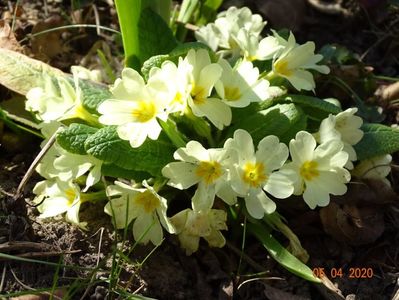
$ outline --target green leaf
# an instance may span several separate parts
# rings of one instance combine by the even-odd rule
[[[0,48],[0,84],[15,92],[25,95],[31,88],[44,86],[42,76],[45,74],[52,77],[67,76],[62,71],[38,60],[33,59],[20,53],[5,49]]]
[[[89,136],[95,133],[99,129],[92,127],[83,124],[73,123],[67,128],[63,130],[57,134],[57,141],[60,146],[69,152],[82,155],[88,154],[87,153],[84,147],[85,143]]]
[[[144,144],[137,148],[132,148],[128,142],[119,138],[116,130],[116,126],[108,126],[99,130],[88,138],[85,143],[85,148],[88,154],[90,154],[97,158],[109,163],[112,163],[120,167],[128,170],[143,171],[147,172],[154,176],[157,176],[161,174],[161,169],[169,162],[173,160],[173,153],[175,149],[170,143],[168,143],[162,135],[155,141],[147,139]]]
[[[101,84],[88,80],[79,79],[79,86],[81,90],[82,94],[82,104],[85,109],[89,112],[94,114],[99,115],[97,108],[103,101],[112,97],[111,93],[106,85]]]
[[[247,225],[248,231],[256,237],[262,244],[273,258],[281,265],[289,271],[294,274],[306,280],[317,283],[321,283],[321,280],[314,275],[312,270],[289,252],[273,237],[271,233],[262,226],[258,224],[248,223]]]
[[[215,18],[217,14],[217,11],[220,6],[223,2],[223,0],[207,0],[202,4],[200,8],[200,13],[201,17],[199,19],[196,23],[196,25],[204,25],[210,22],[214,21]]]
[[[120,167],[114,164],[103,164],[101,170],[102,175],[107,176],[118,178],[131,179],[136,181],[137,182],[141,182],[142,180],[150,178],[151,176],[149,173],[140,171],[130,170]]]
[[[268,135],[276,135],[282,142],[287,143],[294,137],[297,132],[306,128],[306,120],[307,118],[301,108],[296,105],[291,103],[292,104],[278,104],[264,110],[255,113],[235,123],[228,131],[228,136],[232,136],[235,130],[240,128],[249,132],[252,137],[255,145],[263,138]]]
[[[177,42],[171,30],[164,20],[156,13],[150,8],[145,8],[141,13],[138,25],[139,33],[138,31],[139,52],[138,57],[143,64],[147,59],[153,56],[163,54],[167,54],[177,46]]]
[[[314,118],[320,120],[326,118],[330,114],[337,114],[342,111],[340,107],[337,106],[322,99],[310,96],[302,95],[288,95],[280,100],[287,101],[295,103],[301,106],[306,113],[310,118]]]
[[[364,131],[364,135],[361,141],[357,144],[354,147],[356,151],[358,160],[362,160],[381,155],[385,154],[389,154],[394,152],[399,151],[399,130],[380,124],[362,124],[364,125],[360,128]]]

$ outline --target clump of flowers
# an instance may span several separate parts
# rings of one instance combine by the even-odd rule
[[[286,94],[286,92],[314,91],[316,86],[314,75],[318,73],[327,74],[330,69],[321,63],[323,57],[315,52],[314,42],[298,45],[292,32],[286,38],[277,32],[265,37],[259,36],[266,23],[247,8],[231,8],[218,16],[215,22],[201,28],[194,34],[200,42],[195,47],[181,48],[178,55],[155,61],[148,72],[142,72],[126,67],[109,89],[96,84],[97,93],[93,105],[93,97],[85,97],[90,72],[75,68],[74,80],[46,78],[43,87],[33,89],[28,93],[26,106],[43,124],[43,134],[48,140],[55,131],[58,139],[36,169],[46,180],[38,183],[34,190],[42,219],[65,213],[67,221],[82,227],[87,226],[79,220],[79,209],[88,201],[103,203],[105,213],[110,216],[116,228],[131,228],[135,241],[160,245],[166,232],[176,236],[188,255],[197,251],[202,237],[211,247],[224,247],[225,241],[222,231],[228,230],[229,220],[237,213],[244,214],[250,221],[265,219],[272,223],[279,209],[279,202],[294,195],[301,196],[310,209],[328,205],[332,195],[345,195],[352,174],[356,176],[386,177],[388,156],[381,157],[381,164],[385,166],[369,170],[370,165],[380,165],[380,158],[360,163],[354,168],[357,158],[356,146],[363,138],[362,121],[354,107],[344,110],[326,101],[303,94]],[[303,107],[313,109],[314,114],[304,112]]]

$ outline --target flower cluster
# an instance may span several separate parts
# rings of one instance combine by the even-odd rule
[[[54,134],[57,139],[35,170],[45,179],[33,188],[42,219],[65,213],[68,221],[84,228],[87,224],[79,220],[79,210],[83,203],[105,200],[104,210],[112,219],[116,228],[132,228],[135,241],[158,245],[163,241],[164,231],[176,235],[188,255],[198,250],[201,237],[214,247],[224,247],[225,239],[221,231],[227,229],[229,211],[243,211],[252,220],[266,218],[278,210],[279,200],[288,198],[294,195],[301,196],[310,209],[329,205],[331,195],[344,195],[351,177],[385,178],[389,172],[390,156],[379,157],[356,164],[357,154],[354,146],[363,138],[362,121],[355,108],[341,109],[320,99],[320,107],[329,106],[322,114],[313,116],[303,112],[301,105],[284,94],[286,90],[315,90],[315,83],[312,72],[329,73],[328,66],[318,64],[323,57],[315,52],[314,42],[298,45],[292,32],[286,39],[273,30],[273,35],[262,38],[260,34],[266,24],[259,15],[253,15],[249,9],[233,7],[219,15],[216,21],[198,30],[195,37],[213,50],[205,49],[203,44],[156,64],[145,74],[130,68],[123,69],[120,76],[106,92],[106,97],[87,105],[81,80],[98,80],[98,75],[81,68],[73,68],[74,79],[45,77],[43,87],[34,88],[28,93],[26,107],[42,122],[43,149]],[[269,113],[276,105],[292,107],[304,123],[287,121],[291,116],[282,111],[277,114]],[[274,120],[288,126],[286,131],[262,130],[268,125],[265,120]],[[86,124],[79,127],[69,123],[79,119]],[[172,213],[167,214],[171,201],[175,204]],[[62,140],[58,140],[62,132],[67,132]],[[259,60],[271,62],[259,64]]]

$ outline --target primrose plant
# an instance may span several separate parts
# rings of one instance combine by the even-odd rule
[[[135,241],[160,245],[165,233],[176,235],[186,253],[191,254],[198,250],[201,238],[212,247],[223,247],[229,225],[248,221],[248,230],[261,238],[271,254],[286,251],[268,232],[279,229],[289,240],[294,255],[304,251],[296,237],[283,222],[278,213],[280,201],[302,201],[311,209],[328,206],[332,195],[345,195],[352,175],[385,178],[389,172],[390,152],[396,151],[394,147],[388,148],[379,140],[372,139],[373,147],[367,146],[376,131],[383,130],[397,136],[397,130],[378,124],[365,124],[355,108],[342,109],[339,105],[315,97],[315,77],[329,72],[321,54],[315,54],[315,45],[312,41],[299,45],[292,33],[284,34],[273,31],[271,35],[260,36],[267,22],[247,8],[232,7],[218,15],[215,21],[195,31],[197,42],[179,43],[162,18],[149,8],[142,10],[138,24],[140,49],[130,56],[135,63],[123,69],[119,78],[109,87],[99,82],[98,73],[78,68],[72,68],[73,76],[44,76],[42,85],[28,91],[26,107],[41,123],[44,144],[55,134],[56,140],[36,169],[44,179],[33,189],[42,219],[64,214],[67,221],[83,228],[91,225],[80,220],[79,211],[87,201],[103,206],[116,228],[131,228]],[[290,265],[294,259],[286,260],[274,255],[280,263],[309,280],[317,281],[310,270]],[[370,171],[380,161],[386,166]],[[123,29],[124,44],[129,37]]]

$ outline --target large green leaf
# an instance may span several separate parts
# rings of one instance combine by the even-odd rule
[[[115,126],[109,126],[99,130],[88,138],[85,143],[85,148],[88,153],[101,160],[108,163],[112,163],[122,168],[129,170],[142,171],[147,172],[154,176],[157,176],[161,174],[161,169],[169,162],[173,160],[173,153],[175,149],[171,144],[167,142],[167,138],[161,136],[155,141],[147,139],[145,143],[138,148],[132,148],[128,142],[119,138]]]
[[[331,103],[319,98],[310,96],[302,95],[297,95],[291,94],[293,95],[288,95],[282,98],[281,97],[281,101],[287,101],[295,103],[301,106],[305,112],[309,117],[309,118],[321,120],[325,118],[330,114],[337,114],[342,111],[341,108]]]
[[[86,141],[89,136],[95,133],[99,129],[92,127],[83,124],[73,123],[67,128],[63,130],[57,134],[57,141],[60,146],[69,152],[82,155],[86,155],[86,151],[84,147]]]
[[[163,54],[167,54],[177,46],[177,42],[172,32],[167,23],[163,20],[161,16],[156,13],[150,8],[145,8],[147,9],[142,10],[138,24],[139,33],[138,31],[139,52],[138,57],[143,64],[147,59],[153,56]]]
[[[0,84],[15,92],[25,95],[31,88],[43,86],[43,76],[44,74],[55,77],[67,75],[61,71],[45,63],[28,57],[20,53],[5,49],[0,48]]]
[[[128,170],[124,168],[122,168],[114,164],[102,164],[102,166],[101,171],[102,175],[107,176],[118,178],[131,179],[135,180],[137,182],[141,182],[142,180],[150,178],[151,176],[149,173],[145,172],[132,170]]]
[[[399,130],[380,124],[364,124],[361,129],[364,131],[364,136],[360,142],[354,146],[357,154],[357,159],[362,160],[367,159],[372,157],[395,152],[399,150]]]
[[[264,110],[259,111],[251,115],[236,122],[228,131],[228,136],[232,136],[235,130],[240,128],[249,132],[252,137],[255,144],[256,144],[263,138],[268,135],[276,135],[283,142],[287,143],[294,137],[297,132],[306,128],[306,116],[300,107],[292,103],[288,104],[278,104]]]
[[[317,283],[321,283],[320,279],[314,276],[313,272],[308,266],[303,263],[288,251],[273,237],[270,231],[265,230],[265,228],[258,224],[249,223],[247,225],[248,231],[256,237],[262,244],[273,258],[281,265],[292,273],[296,275],[309,281]]]
[[[93,81],[80,79],[79,82],[79,86],[81,90],[82,94],[82,99],[81,99],[83,107],[89,112],[95,114],[99,114],[97,110],[98,107],[103,101],[112,97],[112,95],[107,86],[105,85],[94,82]]]

